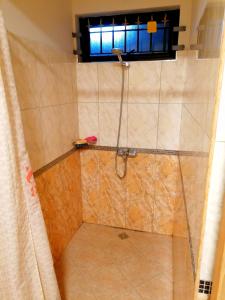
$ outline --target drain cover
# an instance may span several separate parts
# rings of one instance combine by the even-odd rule
[[[124,232],[123,232],[119,234],[118,237],[123,240],[124,239],[126,239],[130,237]]]

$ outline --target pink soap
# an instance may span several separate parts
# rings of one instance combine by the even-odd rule
[[[95,136],[89,136],[91,137],[86,137],[85,140],[89,143],[96,143],[97,141],[97,137]]]

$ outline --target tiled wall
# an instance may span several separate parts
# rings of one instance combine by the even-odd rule
[[[198,253],[200,242],[201,221],[203,217],[203,212],[205,197],[206,177],[208,166],[208,160],[207,155],[209,152],[212,125],[213,111],[215,103],[215,93],[217,78],[218,59],[200,59],[190,58],[188,62],[187,73],[187,78],[185,84],[184,95],[182,109],[181,129],[180,138],[180,146],[182,150],[195,151],[204,151],[206,156],[207,157],[201,156],[181,157],[181,165],[187,209],[191,237],[192,243],[195,266],[197,267]]]
[[[111,151],[93,150],[83,150],[81,154],[82,184],[83,212],[83,218],[85,222],[108,225],[113,226],[170,235],[173,233],[173,228],[174,214],[183,201],[178,157],[174,155],[146,154],[140,153],[134,158],[128,158],[127,177],[122,180],[116,176],[114,167],[115,153]]]
[[[10,34],[9,38],[17,89],[19,98],[24,128],[25,138],[32,165],[34,171],[47,164],[72,148],[72,141],[78,136],[76,95],[74,86],[75,78],[75,65],[72,58],[64,53],[41,44]]]
[[[80,172],[80,159],[78,151],[74,153],[42,173],[35,178],[45,222],[54,260],[55,261],[59,258],[76,231],[80,226],[82,222],[82,208],[81,191],[80,187],[81,183]]]
[[[78,135],[77,110],[75,83],[75,65],[73,59],[64,53],[43,44],[35,42],[10,34],[9,33],[10,48],[12,56],[12,60],[21,112],[24,129],[25,139],[33,170],[39,169],[64,154],[72,148],[72,142]],[[78,228],[82,221],[80,166],[80,157],[78,152],[58,163],[37,177],[36,180],[45,222],[54,259],[57,260],[64,249]]]
[[[123,117],[121,135],[121,145],[124,146],[140,148],[163,149],[175,150],[179,149],[179,137],[182,103],[182,99],[186,68],[185,59],[183,54],[178,53],[178,59],[175,61],[159,61],[131,62],[129,70],[126,71],[125,82],[125,93],[123,109]],[[98,144],[105,146],[115,146],[118,127],[120,95],[121,93],[121,66],[117,63],[77,63],[77,78],[79,118],[79,133],[81,137],[95,134],[98,138]]]
[[[201,230],[205,201],[206,183],[206,179],[208,168],[208,157],[210,146],[212,131],[212,125],[215,102],[215,93],[217,85],[218,70],[219,58],[203,58],[205,52],[202,50],[201,55],[202,59],[198,59],[198,53],[195,55],[187,55],[186,77],[184,86],[182,108],[180,136],[180,149],[193,152],[191,156],[185,156],[181,155],[180,160],[182,178],[183,182],[185,205],[187,216],[189,243],[186,243],[186,251],[191,255],[192,273],[193,275],[190,281],[189,299],[193,298],[194,286],[194,275],[199,274],[199,251],[201,240]],[[182,272],[182,268],[184,275],[187,268],[184,264],[179,264],[179,249],[183,247],[184,243],[184,239],[176,238],[180,236],[175,234],[174,241],[174,266],[178,265],[182,267],[179,273],[179,268],[174,268],[175,272],[174,277],[178,278]],[[174,290],[174,299],[180,299],[180,286],[175,279]],[[184,284],[186,279],[181,277],[180,281]],[[194,151],[199,151],[199,153],[194,153]],[[188,279],[188,274],[185,275]]]
[[[205,200],[206,177],[208,166],[208,158],[211,136],[211,130],[215,97],[215,85],[216,87],[218,59],[199,59],[192,55],[187,55],[186,79],[185,81],[183,97],[181,122],[180,137],[180,149],[193,152],[192,156],[180,156],[180,162],[185,203],[185,209],[187,213],[187,217],[188,229],[186,238],[181,238],[175,231],[174,242],[174,267],[174,278],[180,278],[180,281],[174,280],[174,299],[180,299],[180,292],[183,284],[186,288],[186,299],[192,298],[194,291],[194,276],[199,267],[198,262],[199,249],[201,236],[201,229],[203,217],[203,212]],[[180,248],[185,258],[179,261]],[[195,154],[194,151],[200,152]],[[185,275],[182,278],[181,274]],[[186,282],[189,283],[187,287]]]

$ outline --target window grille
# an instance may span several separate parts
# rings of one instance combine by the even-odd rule
[[[80,17],[79,20],[81,37],[80,38],[81,54],[80,58],[82,62],[101,61],[113,61],[117,59],[112,53],[112,48],[119,48],[123,51],[124,59],[128,61],[135,60],[171,59],[175,58],[176,52],[171,47],[178,44],[178,32],[173,31],[173,28],[179,26],[179,10],[170,10],[167,11],[140,13],[121,15],[104,16],[94,17]],[[147,30],[147,23],[150,21],[157,21],[157,31],[153,33],[149,33]]]

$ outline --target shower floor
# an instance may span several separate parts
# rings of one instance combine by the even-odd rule
[[[84,223],[75,235],[60,259],[56,266],[56,270],[62,298],[68,300],[172,300],[173,285],[172,274],[172,238],[168,236],[114,228],[106,226],[89,224]]]

